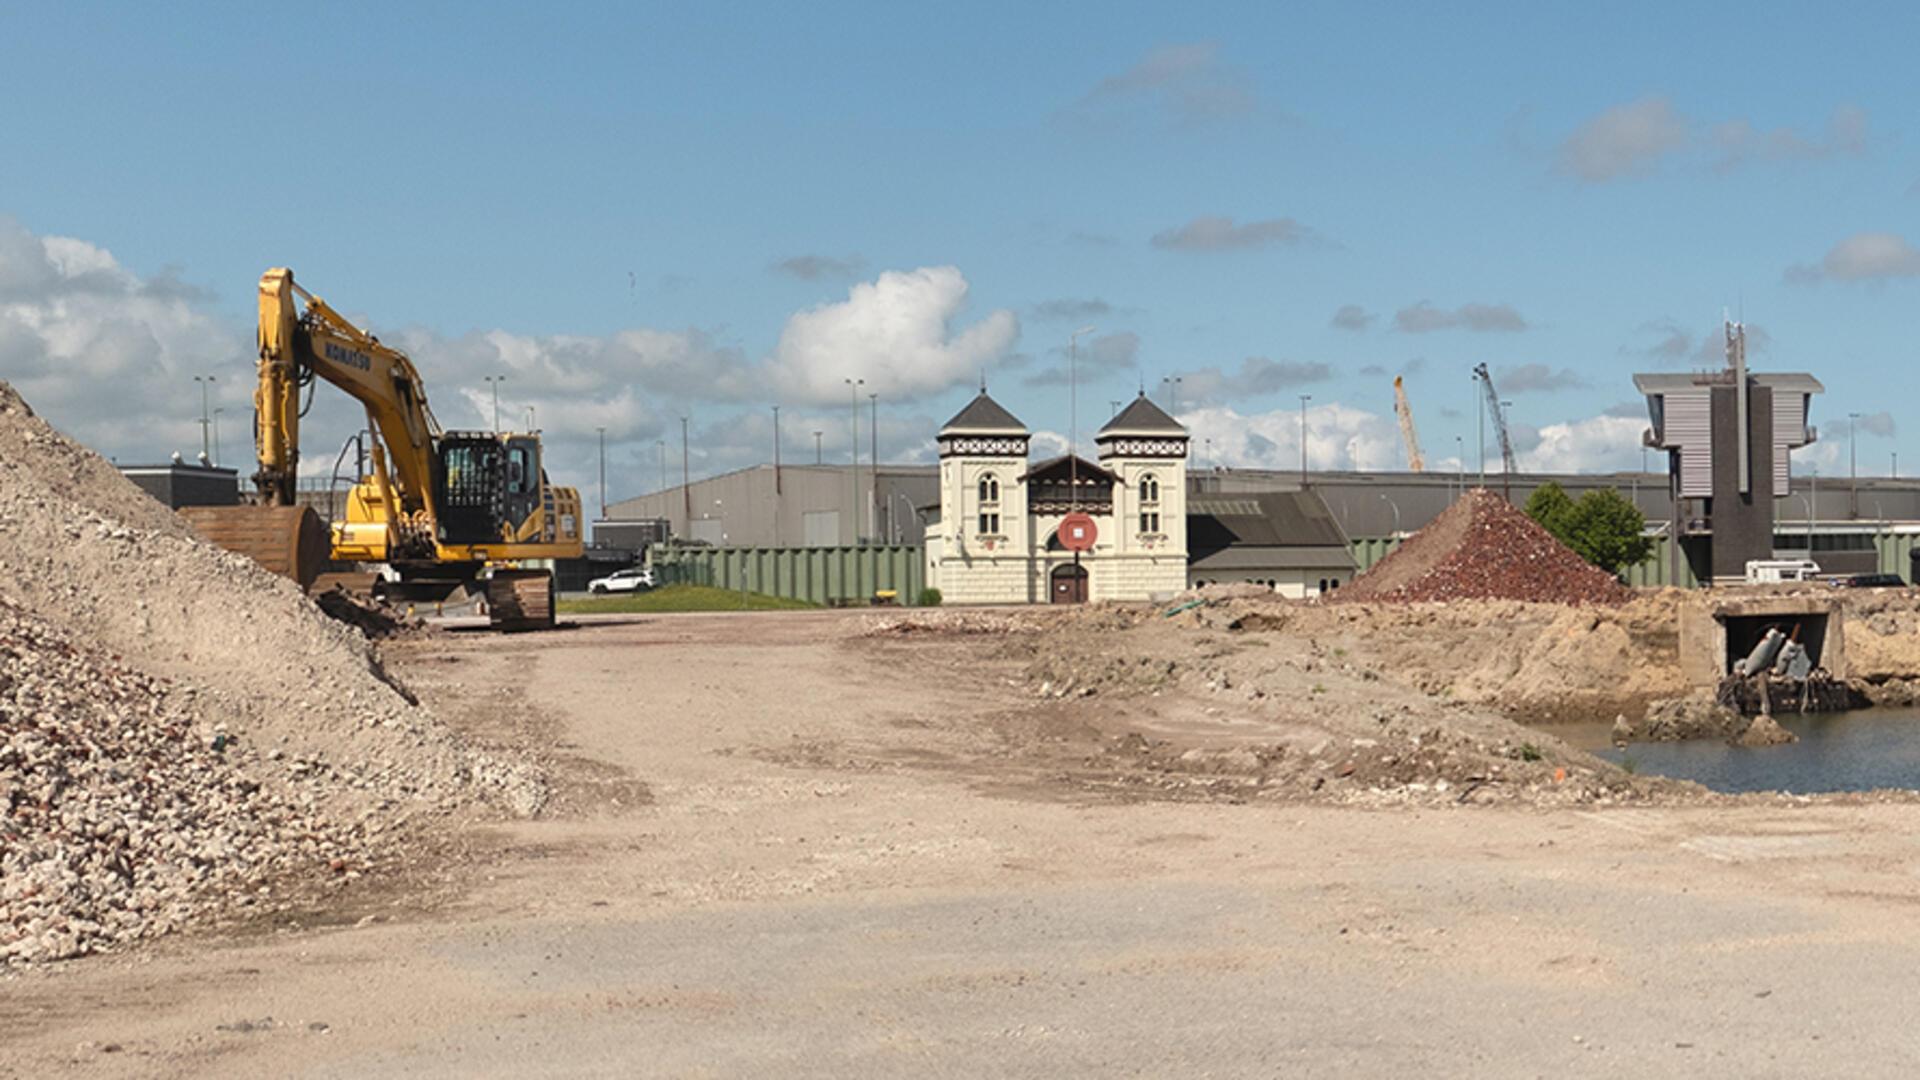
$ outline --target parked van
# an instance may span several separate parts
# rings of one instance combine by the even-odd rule
[[[1818,564],[1808,559],[1788,559],[1784,560],[1751,560],[1746,565],[1746,583],[1751,584],[1771,584],[1814,580],[1821,573]]]

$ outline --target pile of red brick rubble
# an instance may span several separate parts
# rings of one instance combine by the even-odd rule
[[[1564,604],[1622,604],[1632,597],[1631,591],[1610,574],[1590,564],[1498,494],[1475,489],[1405,541],[1387,557],[1331,597],[1338,601],[1425,602],[1467,599],[1495,599]]]

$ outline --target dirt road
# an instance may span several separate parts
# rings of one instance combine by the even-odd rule
[[[457,635],[403,648],[395,664],[448,721],[499,745],[534,747],[561,781],[555,817],[468,831],[465,855],[311,925],[173,940],[131,956],[97,958],[0,981],[0,1075],[342,1076],[1331,1076],[1910,1075],[1920,1063],[1908,1002],[1920,991],[1920,806],[1788,803],[1596,810],[1489,807],[1362,809],[1106,790],[1071,775],[1079,733],[1021,713],[1033,700],[985,650],[942,637],[882,644],[849,635],[860,614],[775,614],[607,620],[540,637]]]

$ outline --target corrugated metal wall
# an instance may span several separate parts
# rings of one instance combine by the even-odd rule
[[[1805,426],[1808,395],[1773,390],[1773,418],[1772,447],[1774,486],[1773,494],[1776,499],[1786,498],[1790,493],[1790,447],[1805,441]]]
[[[1350,546],[1358,567],[1357,573],[1362,573],[1384,558],[1401,543],[1400,539],[1394,538],[1373,537],[1350,539]]]
[[[1908,532],[1881,532],[1876,537],[1878,564],[1877,572],[1898,574],[1909,583],[1913,584],[1912,567],[1912,553],[1920,543],[1920,534]]]
[[[1712,493],[1711,399],[1709,387],[1695,390],[1669,392],[1665,396],[1665,428],[1661,437],[1665,446],[1680,448],[1680,493],[1682,497],[1709,497]]]
[[[839,602],[866,603],[880,590],[896,590],[899,604],[916,604],[924,582],[923,548],[918,545],[782,548],[655,547],[651,559],[661,584],[696,584],[802,600],[823,605]]]

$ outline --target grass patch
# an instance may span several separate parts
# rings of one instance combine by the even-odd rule
[[[810,609],[819,606],[806,601],[697,585],[671,585],[642,593],[559,599],[558,608],[560,614],[642,613],[706,612],[713,611]]]

